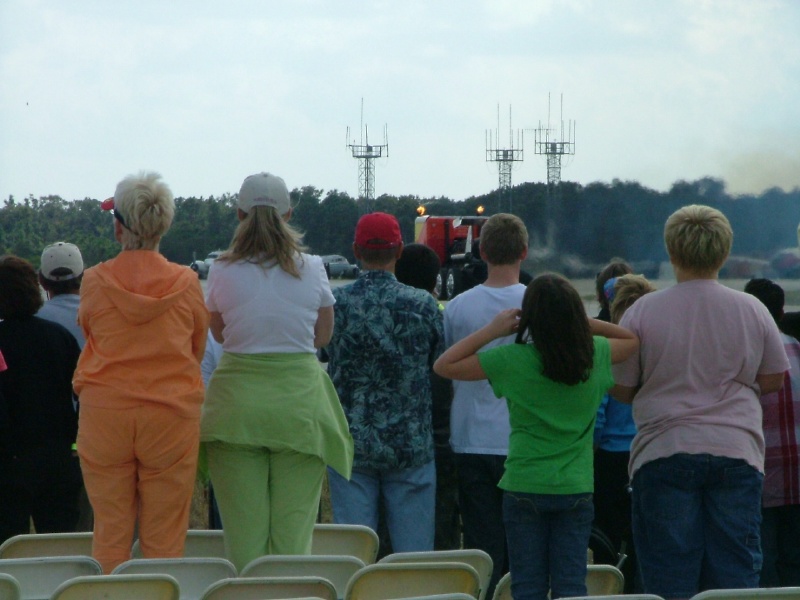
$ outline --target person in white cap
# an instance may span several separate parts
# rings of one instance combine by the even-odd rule
[[[57,242],[46,247],[42,253],[39,272],[39,283],[46,292],[48,300],[38,312],[37,316],[60,324],[69,330],[75,337],[82,350],[86,341],[82,331],[77,322],[80,288],[84,270],[84,265],[81,253],[78,247],[74,244],[66,242]]]
[[[334,300],[321,258],[305,253],[299,234],[287,223],[292,213],[289,191],[281,178],[265,172],[245,178],[238,195],[238,225],[229,248],[214,263],[209,272],[206,302],[211,315],[211,333],[223,346],[223,354],[209,382],[201,420],[201,440],[207,453],[210,475],[221,514],[227,555],[239,571],[253,559],[266,554],[309,554],[327,464],[346,477],[350,477],[354,446],[336,390],[316,357],[316,350],[329,342],[332,333]]]
[[[74,336],[81,350],[85,344],[85,338],[82,330],[78,324],[78,314],[81,284],[84,270],[84,265],[80,249],[74,244],[61,241],[47,246],[42,252],[38,277],[41,287],[45,290],[48,299],[35,316],[61,324]],[[80,516],[75,531],[93,531],[93,512],[84,487],[82,484],[79,499]]]

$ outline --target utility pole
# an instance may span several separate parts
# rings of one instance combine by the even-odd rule
[[[547,124],[545,128],[540,121],[538,127],[535,131],[535,154],[547,156],[547,173],[548,195],[553,202],[560,200],[560,192],[562,157],[575,155],[575,143],[576,125],[574,121],[568,121],[566,128],[563,118],[563,93],[561,97],[560,131],[556,132],[551,126],[550,115],[550,96],[548,93],[548,115]]]
[[[383,156],[388,157],[388,128],[384,124],[383,143],[378,145],[370,145],[368,137],[368,130],[363,121],[363,98],[361,99],[361,107],[360,142],[350,139],[350,127],[347,128],[346,139],[346,146],[351,149],[352,157],[358,159],[359,191],[359,198],[364,213],[369,213],[374,210],[375,186],[375,177],[374,160]]]
[[[500,148],[500,108],[498,103],[497,116],[497,127],[494,131],[486,129],[485,134],[486,161],[498,163],[499,180],[498,195],[502,205],[503,196],[508,196],[508,210],[512,213],[513,203],[511,189],[511,174],[514,163],[523,161],[524,143],[524,134],[519,128],[516,132],[516,147],[514,143],[514,131],[511,125],[511,106],[509,106],[509,144],[504,148]]]

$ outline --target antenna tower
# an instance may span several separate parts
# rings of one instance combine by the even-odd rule
[[[509,106],[509,145],[505,148],[500,148],[500,108],[498,103],[497,114],[497,127],[494,131],[490,130],[485,130],[486,161],[498,163],[499,179],[498,193],[501,199],[503,195],[508,195],[509,213],[512,209],[511,180],[511,174],[514,162],[523,162],[524,132],[518,129],[516,133],[516,148],[514,144],[514,131],[511,125],[511,106]]]
[[[365,214],[373,211],[375,192],[375,180],[374,159],[382,157],[385,148],[385,156],[388,157],[388,128],[384,124],[383,143],[379,145],[370,145],[368,138],[368,130],[363,121],[363,97],[361,103],[360,143],[350,139],[350,127],[347,127],[346,140],[347,147],[351,149],[352,157],[358,159],[359,175],[359,197]]]
[[[535,132],[535,154],[547,156],[547,173],[548,193],[556,200],[556,195],[560,195],[561,169],[561,162],[562,156],[570,156],[575,154],[575,140],[576,126],[575,121],[568,120],[566,130],[563,118],[563,93],[561,98],[560,132],[556,132],[551,126],[550,117],[550,96],[548,93],[548,115],[547,126],[543,127],[541,121]]]

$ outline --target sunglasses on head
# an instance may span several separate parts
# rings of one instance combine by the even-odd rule
[[[101,209],[111,211],[114,217],[122,226],[130,231],[132,231],[129,226],[125,223],[124,218],[120,212],[116,210],[114,203],[114,198],[110,197],[101,203]]]

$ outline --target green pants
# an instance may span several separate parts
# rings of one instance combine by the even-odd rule
[[[310,554],[313,529],[318,512],[321,490],[325,473],[325,465],[319,457],[290,451],[273,451],[267,448],[210,441],[206,446],[210,474],[222,521],[227,555],[239,572],[255,558],[268,554]]]

